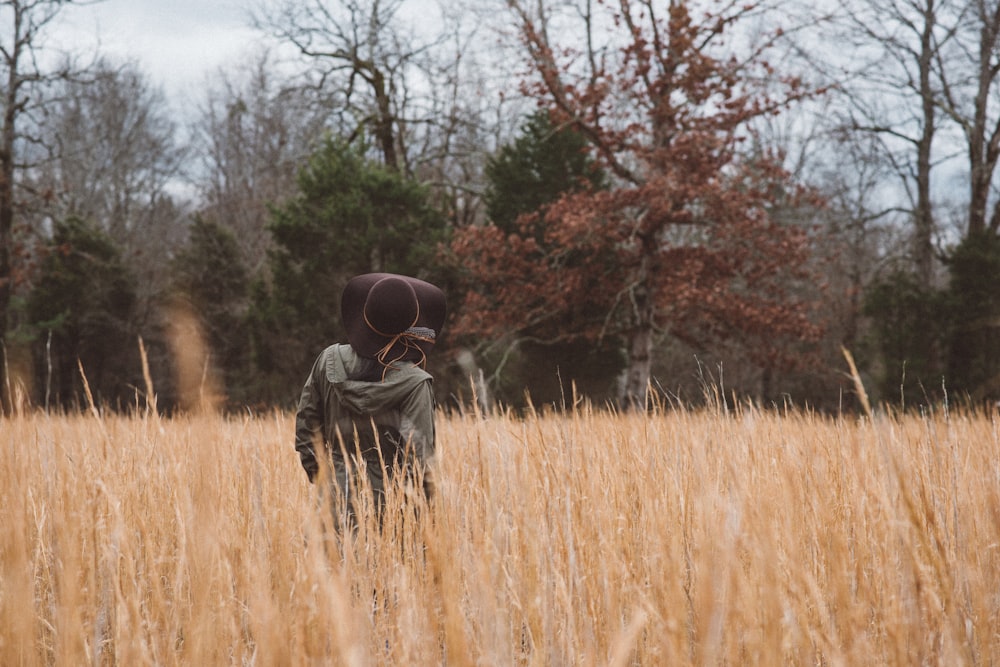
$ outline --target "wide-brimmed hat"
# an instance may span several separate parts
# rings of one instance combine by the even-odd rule
[[[379,360],[385,365],[400,360],[423,362],[440,334],[446,315],[446,300],[443,291],[431,283],[411,277],[388,273],[370,273],[354,277],[346,284],[341,301],[342,317],[349,343],[360,356]]]

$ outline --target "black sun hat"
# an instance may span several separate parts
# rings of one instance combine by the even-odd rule
[[[411,277],[388,273],[370,273],[353,277],[346,285],[341,298],[341,312],[349,343],[359,355],[380,361],[385,365],[402,360],[423,363],[440,333],[446,314],[446,300],[443,291],[431,283]]]

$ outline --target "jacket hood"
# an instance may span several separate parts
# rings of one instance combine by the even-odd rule
[[[373,414],[393,405],[397,405],[423,383],[432,379],[431,375],[413,363],[403,361],[397,362],[385,374],[384,380],[380,382],[371,382],[348,379],[351,372],[356,370],[362,361],[350,345],[334,345],[326,350],[324,359],[327,378],[333,386],[342,404],[350,410],[359,414]]]

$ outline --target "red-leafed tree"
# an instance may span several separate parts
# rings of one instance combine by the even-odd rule
[[[465,229],[455,235],[453,249],[470,270],[470,292],[456,327],[459,333],[486,336],[513,331],[550,341],[619,335],[628,349],[625,405],[643,405],[649,384],[654,345],[659,335],[672,335],[702,348],[710,340],[740,340],[753,358],[772,368],[792,349],[791,342],[814,337],[819,333],[793,294],[809,252],[804,228],[780,222],[776,211],[793,209],[798,193],[778,159],[751,140],[753,120],[778,112],[805,93],[795,80],[779,78],[763,58],[767,44],[743,58],[723,54],[733,26],[760,14],[758,4],[721,3],[722,12],[695,15],[694,3],[677,0],[582,1],[574,9],[584,31],[572,30],[540,2],[532,12],[519,0],[507,0],[531,67],[525,90],[551,111],[554,123],[571,126],[586,137],[599,162],[616,180],[610,190],[569,192],[534,216],[523,216],[520,233],[508,234],[491,225]],[[556,35],[568,35],[566,44],[557,42]]]

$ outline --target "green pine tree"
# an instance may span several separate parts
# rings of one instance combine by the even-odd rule
[[[446,237],[446,218],[428,204],[428,191],[424,186],[374,161],[366,159],[361,151],[340,141],[330,138],[313,155],[298,176],[298,195],[273,209],[270,227],[275,247],[269,258],[269,282],[260,282],[253,287],[251,322],[255,365],[260,373],[266,400],[285,401],[295,399],[313,358],[328,344],[345,340],[340,321],[340,294],[346,281],[355,274],[377,271],[400,273],[436,281],[439,275],[436,257]]]
[[[952,251],[948,259],[950,281],[946,294],[951,326],[949,343],[948,384],[951,390],[962,393],[975,401],[1000,400],[1000,237],[990,231],[967,237]]]
[[[122,261],[120,250],[104,232],[80,219],[72,218],[56,223],[51,242],[45,248],[38,279],[28,298],[26,310],[31,329],[35,332],[36,386],[43,391],[49,405],[84,405],[85,401],[78,363],[82,365],[94,399],[106,404],[130,403],[141,378],[133,321],[135,298],[133,283]]]
[[[199,217],[195,219],[189,230],[189,239],[174,258],[171,265],[172,287],[168,299],[182,301],[197,317],[210,351],[213,364],[219,372],[227,395],[232,401],[241,402],[248,399],[246,381],[248,373],[248,338],[246,328],[246,319],[250,288],[248,271],[242,259],[237,241],[232,232],[216,223]]]
[[[588,151],[588,143],[584,137],[571,129],[554,127],[546,111],[538,111],[527,118],[520,130],[520,136],[510,145],[504,147],[489,160],[486,169],[488,184],[484,199],[489,220],[508,233],[517,230],[517,221],[520,216],[537,212],[566,193],[584,188],[601,189],[606,186],[606,175],[596,164]]]
[[[872,321],[872,336],[877,358],[880,362],[876,378],[878,397],[882,400],[904,405],[920,405],[939,398],[944,369],[941,351],[945,334],[944,318],[940,296],[935,290],[925,287],[911,273],[896,271],[884,277],[870,288],[865,298],[864,313]]]

